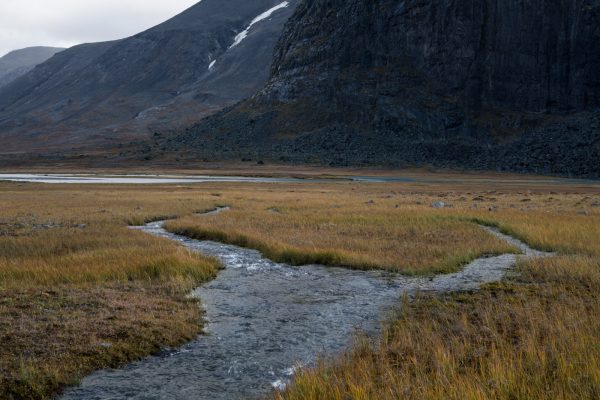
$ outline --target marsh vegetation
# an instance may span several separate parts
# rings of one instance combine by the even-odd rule
[[[176,346],[194,338],[201,330],[201,316],[197,302],[185,298],[191,289],[216,275],[219,266],[216,261],[185,250],[172,243],[147,236],[127,228],[127,224],[138,223],[163,215],[185,214],[204,209],[212,204],[208,199],[191,198],[164,188],[148,189],[100,188],[89,191],[81,188],[10,184],[2,183],[0,189],[2,212],[0,219],[0,369],[0,398],[48,398],[94,369],[118,365],[149,354],[167,346]]]
[[[193,339],[201,329],[201,311],[196,302],[187,298],[188,291],[218,274],[219,262],[188,251],[175,244],[131,230],[126,226],[171,217],[167,229],[195,238],[217,240],[258,249],[268,258],[292,264],[319,263],[363,269],[380,268],[407,274],[425,275],[454,271],[479,256],[517,251],[481,229],[477,223],[492,224],[537,248],[558,252],[554,259],[520,262],[515,274],[502,283],[491,285],[476,293],[422,295],[404,305],[400,314],[389,322],[381,339],[357,342],[356,348],[337,360],[324,360],[318,368],[303,371],[288,390],[274,395],[283,399],[455,398],[542,398],[549,393],[556,398],[598,397],[600,332],[593,317],[600,312],[597,281],[600,257],[600,197],[597,186],[544,185],[533,182],[503,184],[475,181],[464,183],[401,183],[207,184],[184,186],[78,186],[0,183],[0,341],[0,398],[48,398],[94,369],[118,365]],[[225,204],[232,209],[213,217],[193,215]]]

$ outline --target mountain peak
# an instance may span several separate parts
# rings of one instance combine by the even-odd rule
[[[12,51],[0,58],[0,88],[8,84],[31,70],[37,65],[47,60],[64,49],[63,48],[36,46],[34,47],[29,47]]]
[[[214,112],[252,95],[266,83],[274,47],[285,23],[294,11],[297,0],[285,1],[285,8],[280,0],[203,0],[160,25],[125,39],[76,46],[63,52],[0,90],[0,129],[7,145],[3,150],[14,151],[37,149],[41,151],[70,151],[73,147],[84,148],[113,145],[146,137],[157,129],[172,129],[187,126]],[[241,45],[230,48],[243,31],[248,36]]]

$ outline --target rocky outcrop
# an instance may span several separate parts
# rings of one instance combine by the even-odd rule
[[[256,158],[298,162],[315,162],[336,165],[432,165],[444,167],[508,170],[586,176],[600,176],[600,131],[598,126],[600,95],[600,0],[304,0],[289,21],[277,46],[269,82],[256,96],[214,116],[179,134],[159,141],[161,151],[177,151],[190,158]]]
[[[391,86],[386,94],[382,89],[390,83],[419,86],[435,94],[459,97],[469,109],[476,111],[486,107],[536,112],[580,110],[600,105],[600,53],[597,48],[600,38],[600,2],[593,0],[416,0],[399,1],[394,0],[307,0],[290,22],[278,47],[269,91],[277,98],[284,100],[332,85],[334,79],[344,79],[343,73],[350,73],[350,80],[377,85],[376,96],[395,94],[401,87]],[[365,73],[370,80],[355,79],[358,71]]]

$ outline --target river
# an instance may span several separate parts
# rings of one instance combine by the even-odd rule
[[[376,335],[385,317],[397,306],[402,295],[420,290],[450,291],[475,289],[484,283],[500,280],[516,261],[516,255],[510,254],[476,260],[457,273],[426,278],[405,277],[380,271],[364,271],[318,266],[294,267],[264,259],[257,251],[219,243],[195,240],[169,233],[163,229],[163,221],[135,228],[152,235],[175,241],[194,251],[219,258],[225,267],[215,279],[195,291],[194,296],[199,296],[206,311],[207,323],[205,333],[180,349],[144,359],[121,369],[100,371],[84,379],[79,387],[68,389],[62,400],[84,399],[89,400],[141,399],[224,400],[261,398],[289,383],[297,367],[311,366],[318,357],[332,356],[344,350],[358,331]],[[490,228],[482,228],[517,246],[528,256],[545,256],[515,239],[501,234]]]

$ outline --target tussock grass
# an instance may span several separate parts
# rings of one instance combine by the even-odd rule
[[[517,251],[502,241],[486,233],[474,223],[447,215],[431,208],[411,209],[401,209],[389,205],[389,200],[382,204],[365,202],[365,193],[354,193],[347,189],[322,193],[303,193],[301,205],[289,200],[289,193],[254,193],[253,201],[243,202],[235,201],[231,210],[216,216],[191,216],[168,222],[166,227],[169,231],[197,239],[218,241],[257,249],[270,259],[295,265],[311,264],[338,265],[361,269],[384,269],[410,274],[428,274],[454,271],[481,255],[493,255]]]
[[[85,233],[73,234],[59,229],[33,236],[8,238],[0,241],[0,285],[5,288],[46,285],[115,282],[146,281],[165,281],[183,279],[189,279],[196,282],[203,282],[213,277],[216,271],[215,263],[191,252],[147,235],[120,227],[95,229],[91,227]]]
[[[162,215],[182,215],[214,207],[213,199],[199,191],[190,196],[189,190],[170,187],[95,187],[0,184],[0,344],[0,399],[50,399],[63,388],[95,369],[118,365],[150,354],[166,346],[177,346],[195,337],[201,329],[201,313],[197,303],[186,298],[192,288],[214,277],[220,266],[217,261],[191,252],[175,244],[127,228],[127,224],[141,223],[155,219]]]
[[[4,290],[0,292],[0,399],[43,399],[52,397],[67,385],[75,384],[78,379],[96,369],[112,367],[146,356],[168,346],[178,346],[196,337],[201,323],[197,302],[185,299],[184,287],[189,287],[190,282],[165,284],[161,283],[132,282],[97,285],[60,285],[49,287]]]
[[[567,254],[584,254],[592,256],[600,256],[600,241],[596,238],[600,238],[600,215],[593,213],[586,215],[582,215],[578,212],[564,212],[554,213],[542,210],[525,213],[509,212],[501,212],[498,216],[493,216],[495,225],[508,234],[519,238],[539,249]],[[489,221],[489,215],[483,221]]]
[[[379,268],[418,274],[453,271],[475,257],[514,250],[476,227],[475,220],[493,224],[537,247],[560,251],[562,257],[520,265],[521,277],[474,294],[422,298],[404,307],[402,316],[391,322],[381,342],[361,346],[335,363],[326,362],[318,370],[302,372],[295,386],[278,396],[291,399],[402,398],[541,398],[543,384],[555,398],[582,398],[597,393],[598,355],[589,349],[597,348],[598,325],[591,317],[598,314],[597,266],[600,245],[597,241],[600,197],[597,191],[564,186],[530,189],[531,182],[496,185],[484,180],[480,183],[426,184],[209,184],[189,186],[92,186],[17,184],[0,183],[0,343],[0,398],[49,398],[93,369],[117,365],[193,338],[201,328],[200,309],[185,296],[191,288],[214,275],[219,267],[215,260],[203,258],[171,243],[125,228],[166,217],[186,216],[168,224],[170,229],[192,236],[223,241],[260,249],[270,258],[294,264],[322,263],[364,268]],[[215,216],[189,216],[225,204],[233,209]],[[435,209],[429,205],[439,200],[450,204],[453,208]]]
[[[301,372],[290,389],[274,397],[287,400],[332,399],[592,399],[600,397],[600,323],[597,316],[600,311],[600,265],[597,259],[585,257],[562,257],[524,262],[519,265],[520,277],[500,284],[489,285],[480,292],[456,294],[444,297],[423,295],[412,303],[405,302],[400,315],[390,323],[377,343],[359,342],[353,350],[333,363],[323,363],[313,370]]]
[[[273,395],[277,400],[380,399],[600,399],[600,300],[600,259],[598,235],[600,224],[597,206],[592,206],[582,212],[581,199],[587,199],[587,204],[597,204],[597,198],[579,194],[519,193],[495,193],[482,201],[481,193],[476,193],[477,207],[458,193],[453,200],[455,208],[445,211],[451,216],[499,227],[505,232],[518,237],[535,247],[558,252],[558,256],[552,258],[520,261],[515,275],[501,283],[488,285],[478,292],[446,295],[420,294],[412,303],[405,299],[399,314],[386,325],[381,338],[373,341],[360,337],[352,350],[335,360],[324,360],[314,369],[302,371],[288,390]]]

